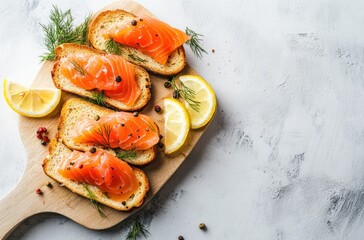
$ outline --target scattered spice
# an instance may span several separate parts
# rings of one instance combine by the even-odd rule
[[[52,189],[53,187],[52,183],[50,182],[49,182],[45,185],[49,188]]]
[[[50,141],[48,137],[46,136],[48,133],[47,129],[44,127],[39,127],[36,132],[36,135],[37,139],[41,140],[41,145],[46,146]]]
[[[184,240],[184,237],[183,236],[179,236],[178,239],[179,240]]]
[[[81,170],[83,168],[83,164],[80,164],[79,167]]]
[[[154,112],[160,113],[162,109],[161,108],[159,105],[155,105],[154,110],[156,111]]]
[[[120,81],[121,83],[122,79],[120,75],[116,77],[115,81],[119,83]]]
[[[42,133],[40,134],[44,133],[47,133],[47,129],[44,127],[39,127],[37,131],[37,133]]]
[[[138,112],[133,112],[133,116],[136,117],[138,116]]]
[[[136,20],[132,20],[131,23],[131,25],[136,26],[137,25],[137,21]]]
[[[200,223],[199,226],[200,229],[205,231],[206,229],[207,231],[207,228],[205,224],[204,223]]]
[[[164,148],[164,144],[161,142],[158,143],[158,148],[163,149]]]
[[[174,90],[173,93],[173,98],[178,99],[180,95],[178,90]]]
[[[100,118],[99,114],[98,116],[97,114],[94,119],[96,120],[94,121],[98,121]]]
[[[42,191],[39,187],[36,191],[36,194],[41,195],[44,193]]]
[[[171,82],[170,81],[166,81],[164,84],[165,89],[166,88],[170,88],[171,86]]]
[[[215,53],[215,49],[212,49],[212,53]]]
[[[96,152],[96,148],[95,147],[91,147],[89,151],[89,152],[93,154],[94,153]]]

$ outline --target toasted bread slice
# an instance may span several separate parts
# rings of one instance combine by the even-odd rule
[[[61,141],[57,141],[56,139],[52,139],[49,148],[50,153],[48,157],[44,159],[43,164],[43,169],[46,174],[72,191],[84,197],[88,198],[89,194],[83,183],[79,183],[68,179],[62,176],[58,171],[59,166],[63,156],[68,153],[72,151],[65,146]],[[136,193],[132,195],[129,199],[123,202],[115,201],[109,198],[100,190],[95,186],[90,185],[86,185],[89,190],[95,195],[95,200],[98,202],[115,209],[123,211],[128,211],[135,207],[141,206],[149,190],[149,181],[147,177],[143,171],[137,168],[133,168],[135,175],[139,182],[139,187]]]
[[[120,51],[122,56],[129,61],[137,65],[142,67],[151,72],[164,76],[170,76],[178,74],[179,72],[183,70],[186,64],[186,57],[183,45],[172,52],[166,64],[161,64],[156,61],[149,56],[142,53],[134,48],[124,45],[120,45]],[[107,39],[103,37],[103,33],[111,29],[120,23],[126,21],[130,21],[134,19],[135,15],[125,11],[119,9],[117,10],[110,10],[102,12],[92,19],[89,25],[88,36],[90,42],[95,48],[100,50],[105,51],[106,47],[106,43]]]
[[[81,117],[88,117],[92,119],[96,117],[101,117],[102,115],[114,112],[114,111],[91,103],[77,98],[74,98],[67,101],[63,106],[61,113],[60,119],[59,119],[57,136],[56,137],[62,140],[62,141],[68,148],[83,151],[88,151],[92,147],[97,147],[97,145],[91,144],[83,144],[75,143],[72,138],[72,134],[74,127],[77,123]],[[116,155],[116,150],[120,155],[124,155],[123,160],[131,164],[140,166],[141,165],[145,165],[151,162],[155,158],[156,154],[156,146],[145,150],[124,151],[120,149],[104,149],[103,147],[99,146],[113,155]]]
[[[134,66],[136,78],[138,85],[141,90],[141,94],[133,106],[128,106],[119,101],[113,99],[105,96],[105,103],[110,106],[117,109],[125,111],[134,111],[142,109],[147,103],[151,96],[151,83],[149,75],[142,67]],[[56,61],[52,71],[52,75],[53,81],[56,87],[68,92],[73,93],[80,96],[92,99],[95,99],[95,94],[98,91],[90,91],[79,87],[74,84],[60,72],[60,61]],[[56,60],[59,60],[64,57],[67,57],[68,54],[78,53],[81,52],[103,55],[107,53],[105,53],[86,46],[75,44],[70,43],[66,43],[57,47],[55,51],[56,55]]]

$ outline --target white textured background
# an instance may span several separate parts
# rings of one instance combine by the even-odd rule
[[[204,46],[209,53],[200,61],[189,52],[188,60],[195,69],[210,82],[217,94],[219,106],[215,119],[201,141],[178,172],[154,200],[138,215],[143,223],[147,225],[151,234],[148,239],[176,239],[180,234],[189,239],[364,239],[364,52],[364,2],[360,0],[257,0],[253,1],[181,0],[166,1],[150,0],[138,0],[162,20],[182,29],[187,26],[205,35]],[[61,0],[44,1],[34,0],[0,0],[0,79],[6,78],[29,85],[40,67],[38,56],[43,52],[42,33],[39,23],[46,23],[53,3],[64,9],[70,8],[79,21],[89,12],[95,12],[110,1],[85,0],[81,1]],[[42,214],[28,219],[15,230],[9,239],[123,239],[133,218],[106,231],[95,231],[86,229],[61,216],[53,214]],[[0,124],[1,128],[0,145],[0,198],[6,195],[21,177],[26,158],[18,131],[17,115],[11,111],[1,96],[0,101]],[[203,232],[197,228],[200,222],[206,223],[209,231]]]

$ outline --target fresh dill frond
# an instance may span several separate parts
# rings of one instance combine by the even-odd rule
[[[201,102],[195,100],[196,92],[190,88],[186,86],[183,82],[178,79],[178,77],[174,77],[171,81],[171,84],[173,89],[178,92],[179,96],[185,100],[191,108],[197,112],[199,112]]]
[[[116,42],[113,38],[109,38],[105,43],[105,50],[103,50],[111,54],[121,55],[122,52],[120,48],[120,44]]]
[[[131,59],[135,61],[142,62],[147,62],[147,60],[143,59],[138,56],[134,54],[128,54],[128,57]]]
[[[134,223],[129,230],[128,234],[127,235],[126,240],[135,240],[139,237],[143,237],[142,236],[145,238],[149,236],[150,234],[148,230],[146,228],[142,223],[141,224],[138,218]]]
[[[81,67],[83,66],[80,66],[77,62],[73,60],[69,60],[73,66],[75,70],[81,74],[81,75],[85,76],[86,74],[85,70]]]
[[[103,91],[96,91],[98,92],[93,92],[92,97],[92,99],[90,99],[91,102],[98,105],[102,106],[106,106],[105,97],[105,95]]]
[[[185,31],[188,36],[190,36],[190,39],[186,42],[190,47],[192,51],[198,58],[202,58],[202,54],[205,53],[207,54],[206,50],[204,50],[201,46],[202,36],[204,35],[200,34],[199,34],[187,27],[186,27]]]
[[[118,158],[123,160],[126,159],[132,159],[136,157],[137,155],[137,153],[135,151],[131,150],[126,151],[122,151],[118,150],[120,151],[116,151],[116,157],[118,157]]]
[[[95,195],[88,187],[86,184],[83,184],[83,185],[87,192],[87,197],[90,201],[94,208],[97,209],[97,210],[100,215],[101,216],[105,218],[106,218],[106,216],[102,209],[101,209],[100,205],[96,200],[97,197]]]
[[[60,10],[57,6],[53,5],[53,9],[49,15],[50,21],[47,25],[43,24],[40,24],[42,28],[45,35],[44,42],[45,48],[48,50],[44,54],[40,56],[41,61],[51,60],[55,60],[55,48],[59,45],[63,43],[70,43],[85,44],[87,40],[87,30],[91,17],[91,13],[87,16],[82,24],[77,27],[74,26],[74,19],[71,13],[71,10],[64,11]]]

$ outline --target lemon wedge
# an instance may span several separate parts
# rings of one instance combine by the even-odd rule
[[[190,117],[188,112],[184,105],[180,102],[172,98],[165,98],[163,102],[164,102],[164,110],[163,115],[164,113],[165,141],[165,153],[170,154],[176,151],[182,147],[186,140],[189,132],[190,126]]]
[[[61,95],[61,90],[52,88],[27,88],[19,84],[9,81],[5,79],[3,83],[3,93],[6,100],[9,106],[16,112],[21,115],[29,117],[41,117],[45,116],[53,111],[56,107],[60,101]]]
[[[202,78],[202,77],[194,75],[183,75],[179,76],[179,80],[188,88],[194,91],[194,96],[192,99],[194,103],[198,102],[198,109],[194,106],[190,105],[188,102],[184,101],[184,103],[191,117],[191,128],[196,129],[200,128],[206,125],[210,121],[214,114],[216,110],[216,97],[214,91],[207,81]]]

